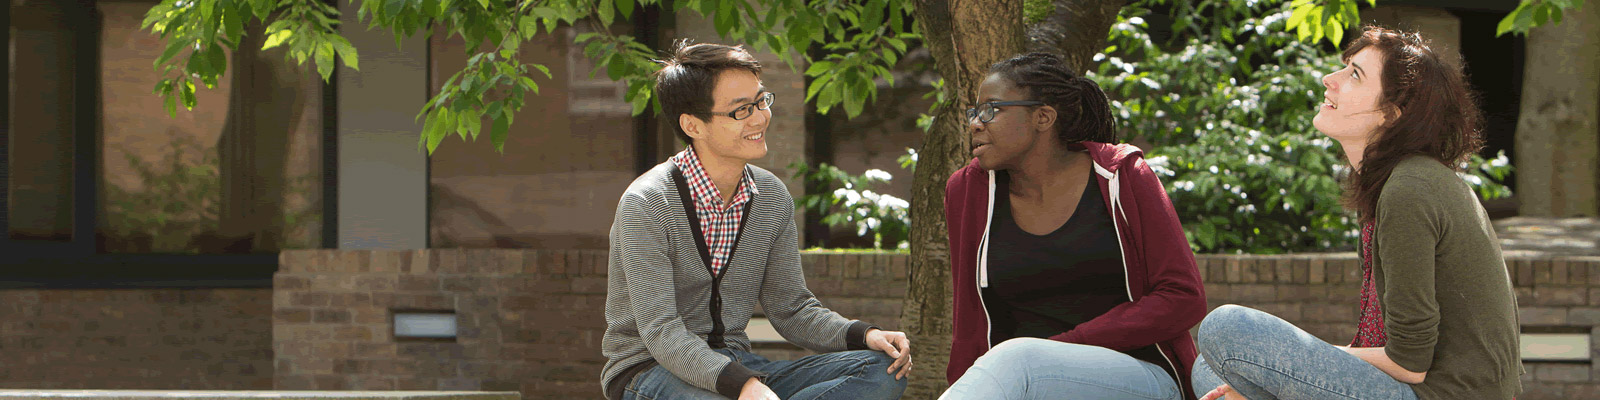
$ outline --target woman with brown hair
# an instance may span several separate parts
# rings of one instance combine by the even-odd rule
[[[1459,68],[1447,65],[1420,35],[1369,26],[1343,51],[1344,68],[1323,77],[1326,98],[1313,122],[1317,129],[1340,143],[1353,171],[1346,181],[1346,205],[1358,213],[1362,227],[1361,255],[1364,275],[1359,328],[1350,346],[1332,346],[1270,314],[1236,305],[1219,306],[1202,321],[1198,334],[1199,356],[1192,371],[1196,390],[1211,390],[1200,399],[1472,399],[1511,398],[1520,392],[1519,336],[1515,297],[1497,239],[1487,215],[1469,187],[1458,176],[1465,158],[1482,147],[1480,112]]]

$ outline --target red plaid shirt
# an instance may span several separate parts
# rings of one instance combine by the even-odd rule
[[[671,160],[684,175],[694,201],[694,205],[706,243],[712,259],[711,269],[714,276],[720,275],[728,259],[730,250],[737,239],[738,232],[744,209],[751,198],[758,193],[753,179],[748,171],[743,172],[740,183],[730,201],[726,204],[722,201],[720,192],[703,167],[692,146],[674,156]]]
[[[1372,247],[1375,225],[1372,221],[1363,224],[1360,253],[1362,258],[1363,282],[1361,292],[1361,314],[1359,320],[1357,332],[1349,347],[1382,347],[1386,345],[1386,334],[1380,302],[1378,298],[1373,275],[1373,251]]]

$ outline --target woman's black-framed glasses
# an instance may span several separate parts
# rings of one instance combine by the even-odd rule
[[[988,123],[993,120],[1000,107],[1013,106],[1038,106],[1045,105],[1044,102],[1031,100],[1020,100],[1018,101],[993,101],[979,104],[974,107],[965,110],[966,119],[969,121],[976,117],[983,123]]]
[[[756,101],[745,104],[729,112],[711,112],[715,115],[723,115],[738,120],[743,120],[753,115],[756,110],[766,110],[770,108],[774,101],[774,94],[770,92],[766,92],[758,96]]]

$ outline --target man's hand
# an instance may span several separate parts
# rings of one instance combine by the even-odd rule
[[[1199,400],[1248,400],[1247,398],[1237,392],[1229,385],[1224,384],[1203,395]]]
[[[865,342],[869,349],[885,352],[889,356],[895,359],[886,372],[890,374],[896,374],[896,380],[903,379],[908,375],[912,365],[909,340],[903,332],[893,331],[885,331],[878,329],[869,329],[865,336]]]
[[[780,400],[780,398],[768,387],[755,377],[750,377],[742,388],[738,400]]]

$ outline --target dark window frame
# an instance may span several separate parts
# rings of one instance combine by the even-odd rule
[[[173,288],[272,288],[273,275],[278,271],[279,253],[230,254],[119,254],[98,252],[96,232],[100,216],[100,136],[101,132],[100,51],[103,18],[97,10],[95,0],[69,1],[71,25],[75,27],[74,55],[87,68],[75,68],[73,176],[73,219],[71,241],[11,240],[9,220],[9,159],[11,95],[0,101],[0,289]],[[323,248],[337,248],[337,86],[335,79],[323,82]],[[0,41],[11,45],[9,10],[7,30],[0,30]],[[0,71],[9,85],[15,78],[8,68]]]

